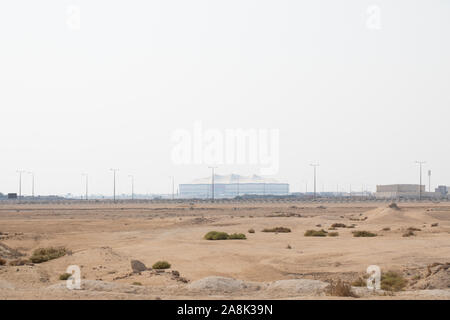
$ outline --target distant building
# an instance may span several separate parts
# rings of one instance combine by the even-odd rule
[[[439,198],[440,194],[433,192],[426,192],[424,184],[421,186],[413,184],[396,184],[394,185],[377,185],[377,190],[375,196],[379,199],[416,199],[422,196],[422,198]]]
[[[7,194],[8,199],[17,199],[18,197],[17,198],[17,193],[8,193],[8,196]]]
[[[441,196],[446,197],[447,197],[448,193],[448,189],[450,189],[446,186],[437,186],[439,187],[435,189],[435,192],[440,194]]]
[[[273,179],[268,179],[255,175],[249,177],[232,174],[230,175],[214,175],[214,198],[233,198],[238,196],[251,195],[267,196],[272,195],[280,196],[289,194],[289,184],[285,183],[280,183]],[[180,184],[179,186],[180,198],[196,198],[207,199],[212,197],[212,183],[211,176],[207,178],[199,179],[189,184]]]

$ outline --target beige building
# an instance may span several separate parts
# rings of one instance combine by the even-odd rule
[[[424,184],[421,186],[413,184],[397,184],[393,185],[377,185],[376,198],[381,199],[397,199],[401,198],[406,199],[416,199],[420,197],[420,193],[422,196],[422,198],[435,198],[439,197],[439,194],[435,192],[426,192]]]

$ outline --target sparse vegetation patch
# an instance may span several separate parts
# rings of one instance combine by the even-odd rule
[[[321,237],[326,237],[328,232],[322,229],[320,230],[307,230],[304,235],[305,236],[310,237],[308,236]]]
[[[47,248],[40,248],[35,250],[30,258],[30,261],[34,263],[41,263],[61,257],[65,255],[67,251],[66,248],[60,247],[62,248],[58,248],[51,247]]]
[[[204,236],[204,239],[209,240],[245,240],[246,238],[245,234],[239,233],[237,233],[229,234],[225,232],[211,231]]]
[[[354,237],[376,237],[377,235],[377,234],[367,231],[355,231],[353,232],[352,232]]]
[[[386,271],[388,272],[383,272],[381,276],[381,288],[382,290],[391,291],[399,291],[405,288],[407,284],[407,280],[405,279],[401,273],[393,271]]]
[[[166,261],[159,261],[155,263],[154,263],[152,267],[152,268],[157,270],[164,269],[169,269],[171,266],[171,264]]]
[[[283,233],[287,233],[291,232],[291,229],[284,227],[277,227],[273,228],[266,228],[261,231],[264,232],[268,232]]]
[[[350,297],[357,298],[358,296],[353,292],[350,284],[346,282],[339,280],[336,282],[332,281],[328,289],[328,294],[332,296],[346,297]]]

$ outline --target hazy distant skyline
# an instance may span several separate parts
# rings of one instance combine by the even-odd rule
[[[354,0],[342,1],[246,0],[214,1],[200,0],[131,1],[20,0],[0,2],[0,192],[18,192],[18,169],[35,172],[36,194],[81,194],[85,191],[82,173],[89,173],[89,193],[111,195],[112,191],[112,168],[117,168],[117,194],[130,192],[130,174],[135,176],[135,194],[171,192],[171,175],[177,185],[210,175],[208,164],[177,164],[173,162],[174,132],[181,130],[192,131],[196,123],[201,122],[204,129],[222,132],[228,130],[271,129],[279,131],[279,169],[273,178],[290,183],[290,191],[304,191],[306,182],[312,191],[313,171],[309,163],[319,162],[317,190],[335,191],[338,183],[345,192],[351,183],[354,190],[361,190],[362,185],[373,191],[376,184],[419,183],[417,160],[425,160],[423,183],[428,186],[427,171],[433,170],[432,186],[450,185],[450,153],[448,145],[448,123],[450,116],[450,2],[441,0],[425,1],[374,1]],[[261,167],[253,164],[218,165],[217,174],[259,174]],[[23,194],[31,194],[31,175],[23,174]],[[379,10],[378,27],[370,28],[374,5]]]

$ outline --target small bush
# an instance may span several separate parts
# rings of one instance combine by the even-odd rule
[[[228,239],[229,235],[227,233],[223,232],[213,231],[209,231],[204,237],[204,239],[209,240],[224,240]]]
[[[373,237],[377,236],[377,234],[367,231],[354,231],[353,234],[354,237]]]
[[[420,231],[422,230],[414,227],[410,227],[406,230],[409,231]]]
[[[382,290],[391,291],[399,291],[403,289],[407,285],[407,281],[403,276],[403,275],[398,272],[393,271],[389,271],[381,274],[381,288]]]
[[[224,232],[210,231],[212,232],[208,232],[204,237],[204,239],[209,240],[242,240],[246,239],[246,238],[245,234],[239,233],[228,234]]]
[[[409,230],[402,235],[404,237],[416,236],[415,235],[415,233],[413,231]]]
[[[276,227],[274,228],[269,229],[267,228],[262,230],[262,232],[270,232],[283,233],[287,233],[291,232],[291,229],[284,227]]]
[[[232,233],[234,234],[230,234],[228,237],[229,240],[242,240],[246,239],[246,238],[245,234],[239,233]]]
[[[328,290],[328,294],[332,296],[347,297],[352,297],[356,298],[358,297],[352,290],[351,285],[347,283],[340,280],[336,281],[338,282],[331,282],[329,287]]]
[[[381,230],[383,231],[389,231],[392,229],[390,227],[386,227]]]
[[[152,267],[154,269],[167,269],[171,267],[171,264],[166,261],[159,261],[155,263],[154,263]]]
[[[5,265],[6,264],[6,260],[5,260],[1,258],[0,259],[0,266]]]
[[[330,227],[337,228],[346,228],[346,225],[342,223],[335,223]]]
[[[360,277],[358,279],[352,282],[352,286],[359,287],[366,287],[367,285],[367,281]]]
[[[292,249],[292,247],[288,244],[286,248],[287,249]]]
[[[67,280],[73,275],[69,273],[64,273],[59,276],[59,280]]]
[[[434,223],[430,225],[432,226],[430,227],[436,227],[440,224],[436,223]]]
[[[326,231],[322,229],[320,230],[307,230],[304,235],[304,236],[308,236],[323,237],[327,236],[327,231]]]
[[[255,233],[255,230],[252,228],[248,230],[248,233]]]
[[[140,282],[133,282],[132,285],[137,286],[142,286],[142,283]]]
[[[400,210],[399,206],[394,202],[392,202],[389,206],[389,208],[396,210]]]
[[[64,248],[56,248],[50,247],[48,248],[40,248],[35,250],[30,258],[31,262],[36,263],[40,263],[44,262],[64,256],[66,253],[66,249]]]
[[[327,236],[334,237],[339,236],[339,233],[337,232],[331,232],[327,234],[329,235]]]
[[[11,260],[9,263],[10,266],[22,266],[30,262],[29,260],[23,259],[14,259],[16,260]]]

